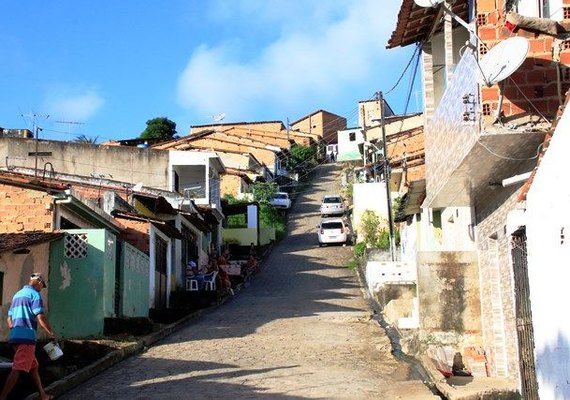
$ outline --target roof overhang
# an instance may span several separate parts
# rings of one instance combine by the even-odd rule
[[[416,4],[414,0],[403,0],[398,16],[396,27],[387,43],[386,48],[404,47],[411,44],[425,42],[432,35],[442,28],[441,20],[444,13],[441,6],[431,7],[421,7]],[[461,0],[463,1],[455,1],[450,7],[453,13],[466,22],[469,17],[469,1]]]

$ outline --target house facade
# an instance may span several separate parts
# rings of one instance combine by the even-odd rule
[[[337,131],[347,129],[347,123],[346,118],[324,110],[318,110],[289,124],[292,131],[297,131],[308,134],[316,134],[325,145],[336,143],[337,137]]]
[[[567,355],[570,350],[570,325],[568,317],[555,311],[558,305],[565,304],[568,299],[568,292],[565,287],[569,273],[567,267],[570,254],[567,233],[570,220],[568,209],[569,189],[564,185],[559,184],[565,180],[565,169],[560,167],[565,165],[570,138],[567,133],[570,128],[570,115],[567,98],[562,114],[551,137],[546,140],[539,166],[527,184],[529,188],[525,196],[521,196],[521,209],[509,215],[508,231],[513,233],[513,240],[515,247],[514,257],[527,250],[528,258],[520,260],[522,268],[528,269],[528,286],[523,294],[529,297],[530,306],[528,318],[533,324],[527,326],[527,333],[534,343],[534,350],[523,355],[526,362],[532,363],[533,357],[536,370],[536,380],[530,380],[528,390],[538,394],[541,399],[570,398],[569,359]]]
[[[460,350],[465,346],[480,345],[485,351],[488,375],[516,380],[523,393],[531,364],[518,355],[528,351],[529,342],[520,341],[523,330],[517,325],[527,304],[521,304],[515,295],[528,279],[525,270],[514,260],[513,233],[507,230],[509,216],[522,206],[517,201],[522,184],[505,185],[501,182],[534,169],[545,135],[548,131],[569,85],[568,81],[557,73],[558,68],[565,68],[568,52],[558,39],[556,32],[537,31],[526,26],[510,23],[522,15],[540,18],[551,24],[564,14],[557,13],[566,3],[545,2],[546,7],[532,11],[527,1],[455,2],[449,8],[455,16],[471,25],[471,31],[454,22],[455,18],[440,5],[423,9],[411,0],[403,0],[397,25],[388,43],[389,48],[419,43],[422,58],[425,114],[426,197],[422,204],[422,222],[427,223],[426,234],[442,236],[437,240],[426,240],[438,244],[439,261],[418,252],[418,268],[435,269],[452,259],[457,260],[441,270],[447,283],[461,282],[468,294],[460,297],[462,304],[457,324],[429,326],[432,330],[456,333],[460,339],[453,344]],[[528,40],[529,51],[519,68],[499,82],[481,82],[480,63],[493,47],[514,36]],[[464,324],[466,314],[471,318],[470,330]],[[479,299],[472,296],[478,285]]]

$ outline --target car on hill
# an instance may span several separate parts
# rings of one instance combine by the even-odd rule
[[[333,215],[337,216],[340,215],[344,215],[346,210],[343,198],[339,195],[335,194],[330,194],[324,196],[321,203],[320,212],[321,216],[328,216]]]
[[[276,208],[283,209],[289,209],[291,206],[291,200],[288,193],[284,192],[277,192],[272,194],[268,202]]]
[[[350,244],[351,238],[350,228],[342,218],[337,217],[322,218],[317,226],[318,243],[320,247],[327,244]]]

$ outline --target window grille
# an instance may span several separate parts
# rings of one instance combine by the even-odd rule
[[[69,234],[65,236],[65,240],[64,244],[65,248],[65,258],[75,259],[78,258],[86,258],[88,254],[88,234]]]

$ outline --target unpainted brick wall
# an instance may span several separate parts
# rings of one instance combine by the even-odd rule
[[[0,184],[0,233],[12,233],[28,231],[42,231],[51,232],[53,228],[53,218],[51,208],[53,200],[51,196],[45,192],[11,186]]]

